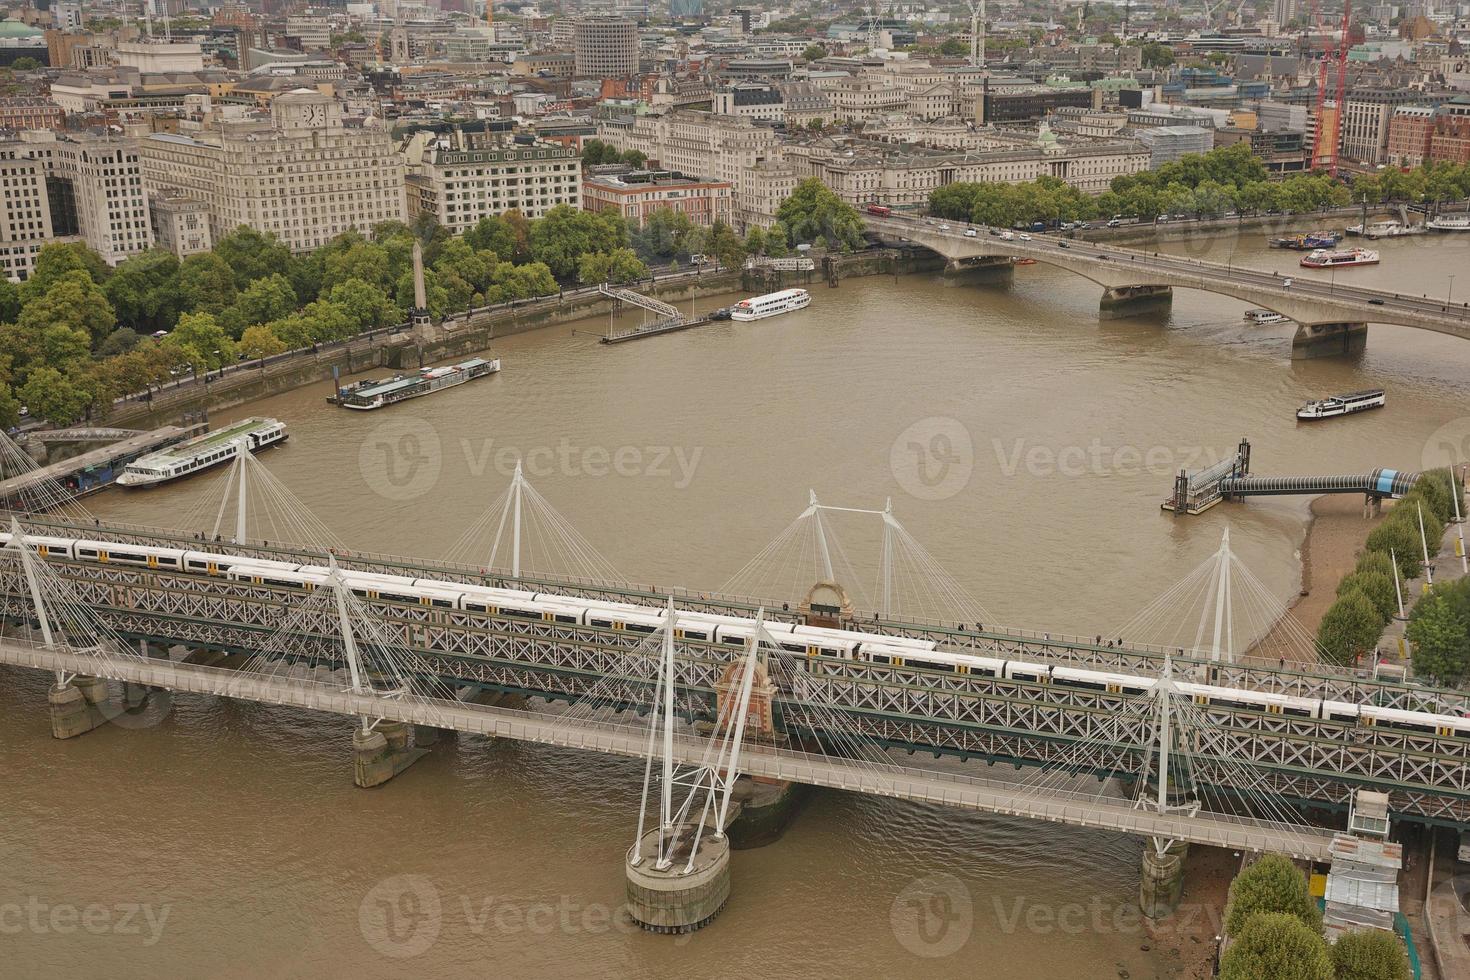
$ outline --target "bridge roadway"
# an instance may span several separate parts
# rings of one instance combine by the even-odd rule
[[[1452,304],[1440,299],[1408,296],[1315,278],[1309,270],[1287,277],[1246,267],[1039,234],[1014,232],[1012,241],[990,234],[991,229],[956,221],[864,215],[870,229],[885,236],[901,237],[937,252],[953,262],[999,257],[1033,258],[1071,271],[1104,286],[1110,296],[1125,299],[1148,287],[1189,288],[1229,296],[1282,314],[1298,324],[1297,344],[1316,342],[1316,329],[1330,325],[1385,323],[1429,330],[1470,340],[1470,304]],[[966,237],[965,230],[975,229],[976,237]]]
[[[1063,633],[986,624],[891,619],[863,616],[856,625],[867,631],[936,641],[942,648],[1002,659],[1015,659],[1151,676],[1159,674],[1166,652],[1172,657],[1176,676],[1183,680],[1296,696],[1442,713],[1470,712],[1470,693],[1431,687],[1331,665],[1282,663],[1278,657],[1241,656],[1228,663],[1189,656],[1183,651],[1106,636],[1079,637]],[[678,609],[751,617],[764,605],[768,619],[797,622],[801,616],[778,601],[763,601],[745,597],[565,577],[523,576],[519,579],[463,564],[367,552],[337,554],[342,567],[396,575],[469,582],[660,607],[672,596]],[[30,533],[63,537],[87,537],[154,546],[209,550],[230,554],[315,565],[326,564],[326,551],[256,541],[238,547],[222,541],[205,544],[187,535],[161,529],[97,521],[90,526],[50,515],[29,515],[23,521]]]
[[[1041,790],[990,779],[844,759],[750,743],[742,748],[740,771],[744,774],[803,783],[809,785],[1132,834],[1249,851],[1285,853],[1302,860],[1327,862],[1334,831],[1204,812],[1193,815],[1160,814],[1136,807],[1132,801],[1054,790]],[[461,703],[410,696],[386,698],[356,693],[338,683],[251,674],[194,664],[120,656],[104,657],[68,649],[47,648],[8,638],[0,640],[0,664],[104,677],[118,682],[351,716],[362,716],[642,759],[647,757],[648,727],[588,720],[495,706]],[[680,733],[673,739],[677,761],[691,765],[706,757],[707,739]]]

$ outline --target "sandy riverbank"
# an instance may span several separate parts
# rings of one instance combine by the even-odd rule
[[[1369,533],[1384,517],[1364,518],[1363,500],[1355,495],[1323,495],[1314,499],[1310,506],[1311,518],[1299,552],[1302,571],[1301,594],[1289,606],[1282,618],[1254,652],[1270,656],[1283,656],[1300,661],[1309,657],[1309,650],[1291,639],[1306,634],[1314,637],[1323,616],[1336,598],[1336,589],[1342,578],[1353,570]]]

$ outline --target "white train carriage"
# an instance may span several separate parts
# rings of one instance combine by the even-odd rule
[[[224,574],[231,581],[309,591],[326,584],[328,577],[325,571],[308,566],[294,567],[285,563],[259,560],[239,562],[230,566]]]
[[[61,556],[69,558],[74,558],[74,539],[60,538],[26,534],[25,539],[34,553],[42,557],[50,557]],[[11,546],[12,536],[9,532],[2,532],[0,536],[0,550]]]
[[[1359,712],[1359,725],[1366,727],[1383,728],[1449,738],[1470,738],[1470,718],[1431,713],[1413,712],[1397,709],[1363,705]]]
[[[76,540],[72,546],[71,555],[78,560],[110,564],[128,565],[138,567],[180,569],[184,552],[178,549],[90,540]]]
[[[1055,665],[1051,670],[1051,683],[1056,685],[1116,694],[1143,695],[1152,692],[1157,684],[1157,680],[1119,673],[1086,670]]]
[[[1053,669],[1050,665],[1037,664],[1021,661],[1007,661],[1004,670],[1005,679],[1042,683],[1048,683]]]
[[[1322,704],[1320,700],[1287,695],[1227,688],[1185,682],[1176,684],[1176,688],[1182,693],[1192,698],[1196,704],[1217,706],[1299,717],[1319,718]]]
[[[1005,668],[1005,660],[950,652],[935,649],[927,650],[891,646],[883,642],[870,640],[862,644],[859,657],[873,663],[886,664],[958,674],[997,677],[1002,676]]]

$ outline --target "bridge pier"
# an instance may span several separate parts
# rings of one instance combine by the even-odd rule
[[[1140,908],[1147,918],[1156,920],[1166,918],[1176,910],[1181,897],[1184,873],[1184,861],[1189,848],[1188,842],[1170,841],[1161,854],[1154,840],[1150,839],[1146,844],[1143,852],[1140,891]]]
[[[739,776],[732,797],[732,815],[725,830],[732,849],[754,849],[774,843],[782,837],[809,794],[809,787],[789,781]]]
[[[1293,360],[1346,355],[1361,354],[1366,349],[1367,324],[1363,322],[1330,322],[1311,324],[1299,324],[1292,341],[1292,356]]]
[[[354,760],[354,783],[361,788],[372,788],[387,782],[427,754],[427,750],[413,746],[410,736],[410,727],[407,723],[382,721],[372,731],[355,730],[352,737]]]
[[[631,917],[646,931],[669,934],[691,933],[705,926],[721,912],[730,895],[730,842],[728,837],[715,837],[713,827],[705,826],[698,836],[698,850],[689,858],[694,846],[697,826],[684,823],[675,832],[679,838],[668,867],[661,869],[649,854],[658,854],[659,828],[655,827],[629,850],[625,864],[627,881],[626,893]],[[634,853],[643,855],[635,862]]]
[[[1009,256],[984,256],[975,258],[948,260],[942,278],[945,286],[981,285],[990,286],[1008,286],[1013,283],[1015,267],[1013,262]]]
[[[109,697],[107,682],[101,678],[89,676],[75,676],[69,682],[52,686],[48,692],[48,702],[53,738],[68,739],[84,734],[104,724],[109,717],[102,707]]]
[[[1172,287],[1160,285],[1126,285],[1106,288],[1100,304],[1100,318],[1113,319],[1169,309],[1172,305]]]

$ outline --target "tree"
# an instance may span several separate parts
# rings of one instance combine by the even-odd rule
[[[1373,601],[1355,587],[1337,599],[1324,614],[1319,626],[1317,641],[1324,656],[1339,665],[1351,665],[1360,656],[1374,650],[1385,623]]]
[[[593,138],[582,141],[581,158],[584,167],[595,166],[620,162],[620,152],[610,144],[598,139]]]
[[[69,425],[80,417],[89,400],[87,393],[67,377],[53,367],[40,367],[30,372],[28,379],[17,393],[32,415],[58,425]]]
[[[0,430],[7,430],[18,424],[20,418],[19,413],[20,403],[10,385],[6,384],[0,384]]]
[[[328,295],[330,302],[343,310],[354,325],[356,333],[397,323],[399,313],[392,301],[384,291],[376,286],[354,278],[337,284]]]
[[[1333,980],[1333,966],[1325,943],[1320,936],[1294,916],[1282,913],[1260,912],[1250,917],[1238,932],[1233,930],[1234,939],[1221,961],[1219,980]]]
[[[491,283],[491,276],[499,261],[498,255],[492,251],[477,250],[460,237],[445,244],[433,266],[443,275],[455,274],[476,291],[482,291]]]
[[[111,357],[131,351],[142,339],[138,333],[131,328],[121,327],[112,332],[97,348],[97,354],[102,357]]]
[[[822,59],[828,57],[828,52],[826,48],[819,44],[811,44],[806,47],[801,56],[803,61],[810,62]]]
[[[253,281],[272,275],[287,276],[292,262],[291,252],[272,234],[259,232],[245,225],[241,225],[215,243],[214,251],[234,273],[237,288],[244,289]]]
[[[11,67],[16,71],[31,71],[36,70],[42,67],[38,60],[29,56],[22,56],[17,58],[11,63]]]
[[[348,279],[356,279],[384,290],[391,286],[388,252],[383,246],[360,240],[343,249],[330,250],[324,257],[320,289],[325,292]]]
[[[493,251],[499,259],[522,263],[530,259],[530,223],[518,210],[512,209],[499,215],[482,217],[476,225],[466,231],[462,237],[464,241],[477,251]]]
[[[55,283],[74,272],[84,273],[95,284],[104,283],[110,270],[100,256],[80,242],[46,244],[38,253],[35,266],[29,278],[19,289],[21,303],[25,304],[48,291]]]
[[[763,229],[758,226],[752,226],[748,231],[744,246],[747,255],[763,255],[766,248],[766,235]]]
[[[248,358],[253,359],[268,357],[286,350],[286,346],[267,324],[250,326],[243,333],[237,346],[238,352]]]
[[[274,273],[250,282],[238,296],[235,304],[225,311],[220,318],[222,323],[232,335],[240,335],[247,326],[270,322],[285,317],[298,308],[297,296],[290,282],[283,274]]]
[[[87,351],[94,344],[99,344],[112,330],[116,322],[112,307],[101,289],[84,271],[74,270],[55,280],[44,293],[26,302],[17,320],[17,326],[21,331],[40,336],[50,328],[65,326],[80,333],[87,338]]]
[[[632,231],[630,238],[639,257],[649,262],[664,263],[677,258],[687,259],[691,251],[690,241],[696,228],[685,212],[668,207],[661,207],[654,210],[644,221],[642,226]]]
[[[502,300],[525,299],[556,294],[559,288],[550,268],[545,263],[535,262],[519,266],[502,262],[492,278]]]
[[[721,265],[728,268],[738,268],[745,260],[746,248],[730,226],[721,221],[715,221],[710,230],[706,244],[707,251],[715,256]]]
[[[938,51],[941,56],[952,58],[965,56],[969,51],[969,46],[964,42],[958,38],[948,38],[939,45]]]
[[[1369,533],[1365,545],[1369,550],[1392,556],[1397,563],[1401,575],[1406,579],[1417,576],[1422,566],[1420,537],[1416,521],[1410,522],[1407,509],[1396,507],[1387,518]]]
[[[103,286],[103,292],[114,309],[118,323],[142,333],[171,329],[181,309],[180,264],[172,252],[155,248],[128,258],[119,264]]]
[[[777,220],[767,230],[765,236],[765,255],[772,257],[784,257],[788,255],[790,241],[788,229],[783,221]]]
[[[160,342],[160,347],[176,355],[179,363],[189,363],[196,371],[217,369],[235,361],[235,344],[213,315],[206,313],[186,313],[181,316],[173,331]]]
[[[1330,954],[1335,973],[1335,980],[1410,980],[1412,973],[1405,949],[1394,933],[1372,929],[1346,933],[1331,945]]]
[[[1378,613],[1382,623],[1386,624],[1397,611],[1397,590],[1391,576],[1379,570],[1356,570],[1342,579],[1338,585],[1337,594],[1340,598],[1353,591],[1358,591],[1370,600]]]
[[[627,229],[621,217],[610,213],[596,214],[575,209],[567,205],[556,205],[530,227],[530,251],[534,260],[545,264],[557,279],[566,281],[575,277],[580,256],[588,252],[607,252],[627,245]]]
[[[1455,684],[1470,675],[1470,577],[1451,582],[1437,584],[1416,603],[1410,614],[1406,634],[1413,647],[1413,661],[1416,674],[1435,678],[1442,683]]]
[[[13,323],[16,319],[20,311],[20,294],[17,285],[8,279],[0,278],[0,322]]]
[[[1162,43],[1153,42],[1144,44],[1141,56],[1142,67],[1152,69],[1158,69],[1165,68],[1173,64],[1175,60],[1172,49]]]
[[[237,293],[234,273],[224,259],[214,252],[204,252],[188,256],[179,265],[178,285],[179,293],[179,309],[194,312],[207,312],[217,316],[234,303]]]
[[[622,248],[609,253],[590,253],[582,256],[579,265],[579,281],[590,284],[604,282],[616,284],[628,283],[647,277],[649,273],[648,268],[632,249]]]
[[[844,202],[818,178],[807,178],[797,185],[793,192],[777,209],[777,218],[785,227],[794,242],[810,242],[819,237],[823,238],[834,248],[846,251],[860,249],[865,246],[863,219],[856,209]]]
[[[1295,917],[1315,932],[1320,931],[1321,915],[1309,893],[1308,883],[1302,872],[1288,859],[1280,855],[1267,854],[1240,873],[1231,884],[1225,916],[1225,927],[1232,936],[1239,936],[1247,919],[1258,913],[1283,913]]]

